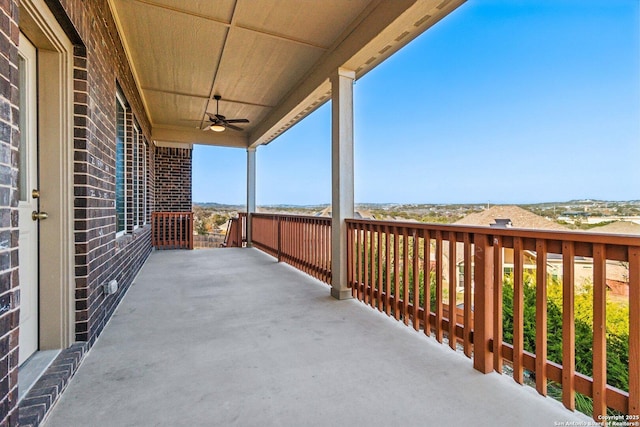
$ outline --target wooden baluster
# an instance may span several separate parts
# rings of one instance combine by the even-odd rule
[[[546,240],[538,239],[536,241],[536,359],[535,363],[536,383],[536,388],[539,394],[547,396],[547,372],[546,368],[547,364],[547,275],[547,245]]]
[[[331,269],[331,263],[329,260],[329,253],[332,251],[329,247],[329,238],[327,237],[331,232],[331,227],[327,225],[327,221],[324,221],[322,227],[322,270],[324,273],[324,280],[327,284],[331,285],[331,277],[329,277],[329,272]],[[351,275],[353,279],[353,255],[352,253],[351,264]],[[351,236],[351,249],[353,252],[353,234]],[[353,226],[351,232],[353,233]]]
[[[606,250],[604,244],[594,244],[593,247],[593,416],[594,420],[602,420],[607,413],[606,396],[607,372],[606,337]]]
[[[400,320],[400,307],[399,284],[399,277],[400,273],[399,268],[399,241],[398,228],[394,226],[393,228],[394,236],[394,289],[393,293],[394,303],[394,316],[396,320]]]
[[[368,291],[369,285],[369,227],[366,225],[364,225],[363,244],[364,251],[363,258],[364,272],[363,295],[363,300],[365,304],[369,304],[369,295]]]
[[[319,237],[319,223],[317,219],[312,219],[312,227],[313,237],[311,243],[313,256],[312,257],[312,264],[314,272],[314,275],[317,279],[322,280],[320,275],[319,262],[320,257],[319,252],[320,245],[321,243]]]
[[[301,232],[301,243],[302,249],[301,253],[302,271],[306,273],[306,274],[310,274],[309,264],[308,247],[308,225],[302,217],[300,220]]]
[[[296,261],[296,267],[300,270],[304,270],[304,267],[301,261],[302,259],[303,246],[302,237],[302,230],[300,218],[296,218],[296,240],[297,244]]]
[[[369,254],[370,258],[369,262],[370,268],[370,295],[369,302],[372,307],[375,307],[375,285],[376,281],[375,274],[377,270],[375,263],[375,258],[374,256],[376,251],[375,246],[376,239],[375,234],[375,225],[370,225],[370,250]]]
[[[430,299],[431,295],[430,290],[430,269],[431,271],[430,256],[431,251],[430,242],[430,234],[429,230],[424,230],[423,239],[424,272],[423,276],[424,310],[424,332],[427,336],[431,336],[431,322],[430,317],[431,310]]]
[[[496,235],[493,239],[493,246],[494,250],[493,259],[493,341],[493,362],[494,370],[500,374],[503,374],[503,355],[502,351],[503,337],[503,287],[504,275],[503,256],[504,252],[502,244],[502,237]]]
[[[315,243],[313,238],[314,236],[313,225],[311,221],[305,219],[305,246],[306,260],[307,268],[309,273],[313,278],[314,274],[314,270],[313,267],[314,263],[313,248]]]
[[[350,285],[353,295],[353,287],[354,279],[353,281],[354,259],[354,251],[353,226],[351,223],[347,223],[347,282],[349,287]],[[323,276],[325,283],[326,281],[326,276],[327,275]],[[324,261],[322,264],[324,270]]]
[[[363,273],[362,270],[363,265],[362,264],[363,253],[362,236],[362,226],[358,222],[357,226],[357,233],[356,237],[357,241],[356,246],[357,244],[357,283],[355,297],[362,301],[362,296],[361,289]]]
[[[443,315],[443,304],[442,300],[443,294],[443,261],[442,234],[438,229],[435,233],[436,246],[435,251],[436,260],[435,266],[436,270],[435,299],[435,332],[437,341],[442,343],[443,337],[442,321]]]
[[[629,395],[628,414],[640,415],[640,247],[633,246],[628,248],[629,274],[629,358]]]
[[[449,293],[448,303],[449,307],[449,318],[448,339],[450,348],[456,351],[457,341],[456,332],[457,316],[456,291],[457,261],[456,263],[457,255],[457,245],[455,232],[449,232],[449,269],[448,273],[449,285],[448,289]]]
[[[514,237],[514,291],[513,314],[513,379],[521,385],[523,382],[523,377],[524,325],[524,289],[523,276],[524,272],[523,267],[523,243],[521,237]]]
[[[169,216],[168,215],[165,217],[169,227],[169,232],[167,238],[168,238],[167,245],[169,247],[173,248],[175,244],[175,240],[174,225],[173,219]]]
[[[390,249],[391,245],[390,240],[390,228],[386,225],[384,226],[385,238],[385,256],[386,276],[384,304],[385,308],[385,312],[389,317],[391,314],[390,298],[391,290],[391,267],[392,269],[390,254]]]
[[[383,279],[382,275],[383,273],[382,242],[382,238],[383,234],[381,226],[377,226],[377,270],[378,286],[377,284],[378,292],[377,297],[378,309],[381,313],[383,309]]]
[[[193,234],[194,220],[193,213],[190,213],[189,218],[189,249],[192,250],[194,249],[194,232]]]
[[[464,246],[463,250],[464,268],[463,274],[464,286],[464,319],[463,338],[464,354],[470,358],[472,354],[471,332],[472,326],[472,297],[471,286],[472,282],[471,271],[472,262],[471,251],[471,245],[470,234],[465,232],[463,242]]]
[[[413,284],[412,282],[413,290],[413,326],[416,331],[419,330],[420,326],[419,310],[420,306],[419,295],[420,291],[419,278],[419,244],[418,231],[414,230],[412,238],[413,238]]]
[[[409,283],[408,274],[409,270],[408,253],[408,231],[406,227],[404,227],[402,236],[403,240],[403,278],[402,282],[403,292],[402,315],[405,326],[409,324],[409,315],[408,311],[409,295]]]
[[[563,251],[563,318],[562,334],[563,338],[562,342],[563,346],[562,391],[562,401],[565,407],[571,410],[575,410],[575,329],[574,302],[574,260],[575,250],[573,242],[564,241],[562,245]]]

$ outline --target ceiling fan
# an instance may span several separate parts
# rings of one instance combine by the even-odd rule
[[[220,95],[214,95],[214,99],[216,100],[216,114],[206,113],[209,117],[209,122],[203,130],[212,130],[216,132],[221,132],[228,128],[239,131],[242,131],[243,129],[239,127],[234,125],[234,123],[249,123],[249,119],[228,119],[224,116],[220,114],[218,109],[219,105]]]

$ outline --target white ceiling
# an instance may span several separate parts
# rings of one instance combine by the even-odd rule
[[[119,0],[108,0],[152,125],[152,137],[159,142],[197,143],[245,147],[266,144],[328,100],[330,96],[329,76],[340,67],[352,69],[360,77],[461,4],[463,0]],[[240,125],[242,132],[229,129],[221,133],[200,131],[206,122],[206,112],[215,113],[214,95],[222,95],[219,112],[229,118],[248,118],[250,123]]]

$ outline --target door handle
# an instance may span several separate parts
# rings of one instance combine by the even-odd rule
[[[44,212],[41,212],[33,211],[31,215],[32,219],[33,220],[35,221],[39,220],[43,220],[48,218],[48,213]]]

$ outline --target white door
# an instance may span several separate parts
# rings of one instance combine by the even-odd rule
[[[39,271],[38,248],[38,219],[33,219],[31,214],[38,213],[38,193],[37,112],[37,86],[36,49],[24,35],[20,32],[19,47],[20,129],[21,133],[20,148],[19,180],[18,184],[19,196],[19,267],[20,301],[19,358],[20,365],[38,349],[38,285]]]

